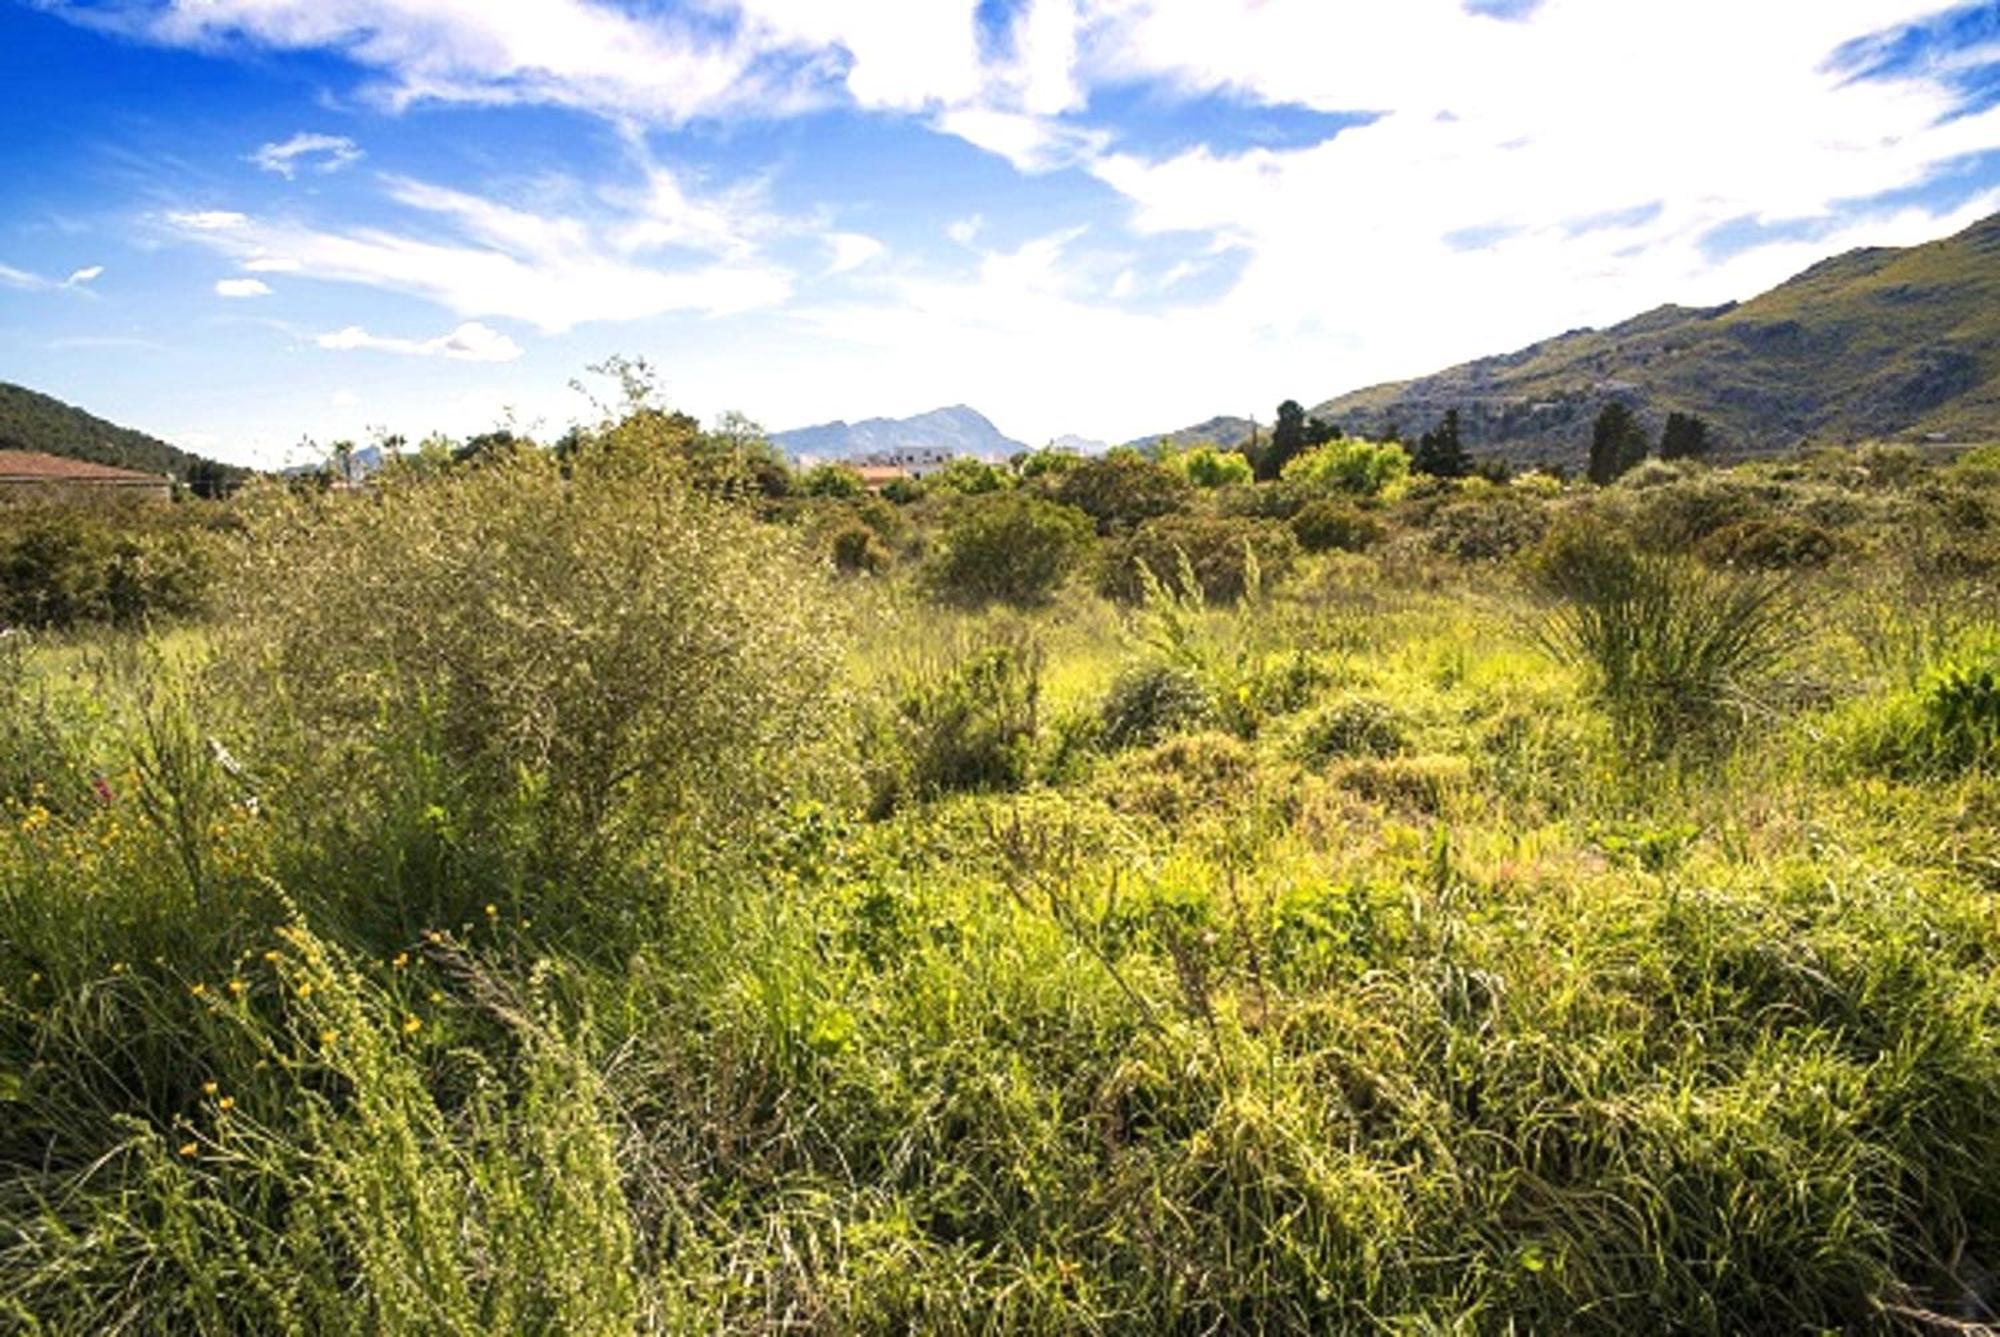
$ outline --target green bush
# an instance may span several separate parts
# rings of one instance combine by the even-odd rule
[[[1714,565],[1773,571],[1823,567],[1833,558],[1839,545],[1833,534],[1815,524],[1781,517],[1771,520],[1741,522],[1719,529],[1702,541],[1697,550],[1699,556]]]
[[[1290,527],[1301,547],[1307,552],[1341,551],[1356,552],[1365,550],[1379,543],[1387,531],[1379,519],[1349,502],[1331,499],[1322,499],[1308,503],[1291,518]]]
[[[1000,603],[1025,608],[1046,602],[1088,556],[1095,539],[1089,519],[1076,509],[1023,494],[970,498],[955,512],[943,534],[943,549],[931,566],[928,582],[937,596],[947,601],[972,606]]]
[[[1864,766],[1904,778],[1940,777],[2000,764],[2000,635],[1988,628],[1964,634],[1952,648],[1938,655],[1910,685],[1881,699],[1859,701],[1836,717],[1835,728],[1846,752]]]
[[[1286,463],[1281,477],[1287,487],[1302,496],[1325,497],[1341,494],[1371,496],[1379,494],[1392,483],[1410,475],[1410,456],[1400,444],[1352,438],[1334,441],[1308,451]]]
[[[155,618],[184,618],[206,609],[213,589],[218,525],[223,513],[209,502],[187,506],[129,505],[44,505],[0,508],[0,626],[61,630],[88,622],[131,626]]]
[[[1084,462],[1062,474],[1053,494],[1056,500],[1081,510],[1095,521],[1101,534],[1129,530],[1147,520],[1179,510],[1187,502],[1191,489],[1187,481],[1171,470],[1129,450],[1115,450],[1100,458]]]
[[[1426,542],[1432,551],[1466,561],[1491,560],[1507,557],[1538,542],[1551,524],[1548,510],[1543,503],[1505,490],[1448,503],[1433,512],[1427,524]]]
[[[894,564],[894,555],[877,531],[858,519],[837,529],[829,540],[829,551],[836,568],[843,573],[877,575],[886,571]]]
[[[1114,748],[1152,744],[1206,722],[1214,715],[1214,701],[1200,674],[1186,666],[1149,661],[1128,667],[1115,678],[1101,710],[1104,742]]]
[[[1654,756],[1682,745],[1719,739],[1740,715],[1757,680],[1804,637],[1799,605],[1791,584],[1776,575],[1746,576],[1708,570],[1684,558],[1639,553],[1621,536],[1578,524],[1556,529],[1537,553],[1531,568],[1538,586],[1556,602],[1539,626],[1540,641],[1557,658],[1586,668],[1593,690],[1640,751]]]
[[[1161,517],[1145,524],[1129,538],[1108,547],[1099,582],[1100,591],[1110,598],[1135,605],[1147,596],[1142,568],[1162,580],[1174,580],[1185,558],[1204,597],[1211,603],[1231,603],[1244,597],[1253,579],[1272,584],[1288,574],[1297,560],[1299,545],[1289,529],[1275,523],[1225,516],[1181,515]]]
[[[1165,461],[1166,466],[1198,488],[1211,490],[1224,487],[1248,485],[1253,481],[1254,472],[1249,460],[1239,452],[1225,450],[1212,444],[1202,444],[1174,454]]]
[[[873,765],[871,811],[879,818],[909,800],[932,800],[948,793],[1004,791],[1018,788],[1031,777],[1039,726],[1043,650],[1024,634],[1001,634],[996,643],[974,650],[961,649],[953,658],[906,675],[896,689],[894,702],[869,751]]]
[[[866,489],[860,474],[850,465],[838,462],[819,465],[807,471],[801,478],[798,485],[799,492],[806,497],[849,499],[863,497]]]
[[[508,832],[560,869],[681,830],[732,830],[805,781],[819,745],[836,733],[831,683],[840,653],[828,600],[805,553],[787,533],[684,483],[671,458],[637,452],[578,455],[565,476],[557,460],[530,453],[364,497],[297,497],[276,491],[247,499],[251,529],[238,548],[232,619],[217,659],[223,683],[256,708],[250,726],[260,765],[300,787],[292,813],[336,819],[343,808],[391,821],[395,812],[434,810],[442,829],[485,840]]]
[[[1004,469],[969,456],[960,456],[953,459],[942,469],[930,475],[925,481],[931,491],[970,496],[984,495],[1007,490],[1013,485],[1012,476]]]
[[[1326,704],[1305,718],[1296,735],[1294,749],[1303,761],[1319,762],[1348,757],[1390,757],[1405,751],[1409,742],[1408,720],[1390,703],[1377,697],[1350,694]]]

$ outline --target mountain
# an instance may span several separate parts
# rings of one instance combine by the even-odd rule
[[[204,459],[137,430],[118,426],[55,398],[17,385],[0,382],[0,449],[23,449],[156,474],[170,474],[182,482],[229,487],[247,477],[250,471]]]
[[[955,454],[1002,458],[1030,449],[1026,444],[1003,435],[985,416],[965,405],[956,405],[900,419],[873,418],[854,423],[838,421],[771,434],[769,440],[793,456],[809,455],[825,459],[853,458],[891,449],[931,447],[948,450]]]
[[[1502,356],[1488,357],[1418,379],[1370,387],[1324,401],[1308,411],[1356,435],[1381,436],[1393,427],[1411,439],[1457,407],[1466,445],[1521,461],[1579,462],[1602,404],[1615,397],[1632,405],[1655,436],[1669,411],[1696,413],[1711,422],[1718,452],[1730,456],[1766,454],[1809,440],[1835,442],[1885,438],[1971,440],[2000,438],[2000,214],[1954,236],[1908,248],[1865,248],[1827,259],[1753,300],[1708,308],[1665,306],[1605,329],[1572,331]],[[1207,423],[1175,435],[1207,432]]]
[[[1234,446],[1249,439],[1255,426],[1251,419],[1226,415],[1221,415],[1189,427],[1135,439],[1127,444],[1135,448],[1144,449],[1159,446],[1179,448],[1205,442],[1226,446]]]
[[[1109,443],[1098,439],[1085,437],[1073,433],[1058,436],[1050,440],[1047,448],[1052,450],[1082,455],[1101,455],[1109,449]]]

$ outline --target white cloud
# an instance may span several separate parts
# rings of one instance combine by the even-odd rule
[[[239,212],[220,210],[174,212],[168,215],[168,222],[177,227],[190,230],[208,232],[232,231],[243,227],[248,221],[247,216]]]
[[[103,265],[93,265],[75,270],[66,279],[57,280],[38,273],[0,263],[0,285],[26,291],[49,292],[67,290],[87,291],[86,286],[106,272]]]
[[[260,280],[252,278],[220,279],[214,286],[214,291],[219,296],[232,299],[243,299],[260,297],[270,295],[273,289]]]
[[[721,316],[780,305],[791,293],[790,275],[759,257],[752,236],[729,230],[730,207],[702,201],[691,213],[673,214],[662,205],[658,170],[640,212],[605,220],[533,212],[466,192],[405,178],[387,178],[391,198],[444,224],[452,236],[429,227],[419,236],[370,227],[335,232],[292,221],[237,216],[224,228],[206,223],[207,215],[171,215],[184,239],[211,246],[252,269],[355,284],[429,299],[466,318],[504,316],[552,333],[595,321],[629,321],[676,311]],[[713,258],[668,266],[636,254],[660,245],[662,237],[633,235],[650,222],[672,231],[694,249],[717,253]]]
[[[844,232],[828,234],[826,241],[832,257],[827,272],[831,274],[846,273],[862,267],[879,258],[886,248],[880,240],[863,234]]]
[[[358,394],[349,388],[342,388],[333,392],[329,399],[330,405],[335,408],[344,409],[356,407],[360,402]]]
[[[449,333],[429,340],[414,340],[372,335],[357,325],[317,336],[318,347],[331,350],[370,350],[421,356],[439,356],[456,360],[496,363],[513,361],[523,356],[524,350],[509,336],[478,322],[467,322]]]
[[[274,172],[291,181],[302,166],[321,173],[336,172],[360,160],[365,154],[351,138],[317,133],[300,132],[281,142],[266,143],[249,156],[249,160],[264,170]]]
[[[984,218],[975,214],[954,221],[947,225],[946,233],[950,240],[962,247],[971,247],[984,227]]]

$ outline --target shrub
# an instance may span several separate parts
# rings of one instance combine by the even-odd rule
[[[835,462],[819,465],[806,472],[799,481],[799,490],[802,495],[815,498],[836,498],[849,499],[861,497],[866,489],[860,474],[850,465]]]
[[[969,456],[960,456],[953,459],[942,469],[930,475],[925,481],[931,490],[968,496],[978,496],[1006,490],[1012,486],[1013,479],[1004,469]]]
[[[1748,521],[1724,527],[1704,539],[1696,551],[1700,557],[1712,564],[1771,571],[1824,567],[1839,548],[1835,537],[1822,527],[1800,520],[1781,518],[1771,520]]]
[[[835,721],[828,685],[840,660],[826,595],[792,536],[683,483],[673,461],[653,453],[580,453],[567,477],[552,458],[527,453],[367,497],[296,497],[273,491],[249,499],[251,530],[237,551],[236,619],[217,658],[238,700],[257,703],[253,741],[271,772],[291,777],[304,795],[292,811],[338,823],[344,803],[360,814],[433,806],[450,829],[486,839],[510,831],[562,868],[680,829],[730,830],[803,781]]]
[[[1211,603],[1230,603],[1242,598],[1255,578],[1267,582],[1283,578],[1295,563],[1300,545],[1289,530],[1274,523],[1224,516],[1167,516],[1146,523],[1132,536],[1110,548],[1100,578],[1100,590],[1108,597],[1132,604],[1142,601],[1147,593],[1141,567],[1161,579],[1171,579],[1185,558],[1203,595]]]
[[[971,606],[1002,603],[1024,608],[1046,602],[1087,555],[1094,540],[1090,520],[1072,507],[1017,493],[969,500],[955,514],[944,533],[944,548],[930,571],[931,587],[941,599]]]
[[[1334,441],[1308,451],[1285,464],[1282,477],[1287,486],[1303,495],[1318,497],[1345,494],[1368,496],[1379,494],[1392,483],[1410,475],[1410,456],[1400,444],[1389,442],[1378,443],[1357,438]]]
[[[1349,502],[1330,499],[1312,501],[1291,518],[1290,527],[1301,547],[1307,552],[1342,551],[1362,551],[1380,542],[1386,531],[1381,521]]]
[[[1212,444],[1201,444],[1171,456],[1166,462],[1167,466],[1197,488],[1208,489],[1245,485],[1253,482],[1254,472],[1248,459],[1239,452],[1224,450]]]
[[[1225,812],[1240,806],[1240,797],[1255,779],[1255,759],[1247,745],[1231,735],[1211,732],[1170,738],[1122,768],[1109,779],[1109,800],[1120,810],[1145,814],[1165,822],[1182,822],[1219,809]]]
[[[1341,761],[1330,773],[1335,785],[1389,808],[1433,816],[1443,811],[1453,795],[1467,787],[1472,777],[1471,764],[1460,756],[1423,755],[1419,756],[1361,757]]]
[[[837,529],[829,541],[829,550],[836,568],[846,574],[881,574],[893,565],[894,555],[875,529],[857,519]]]
[[[1750,482],[1727,473],[1711,472],[1645,490],[1634,502],[1631,517],[1632,531],[1642,546],[1663,551],[1686,551],[1721,529],[1767,518],[1772,512],[1764,490]]]
[[[948,793],[1002,791],[1017,788],[1030,777],[1038,730],[1043,655],[1040,646],[1022,634],[1003,634],[996,644],[972,651],[960,650],[952,660],[918,670],[903,679],[883,737],[869,753],[881,763],[872,778],[872,812],[882,817],[908,799],[929,800]]]
[[[1532,571],[1542,590],[1558,601],[1538,628],[1542,644],[1559,659],[1582,666],[1590,673],[1594,692],[1641,750],[1656,756],[1679,743],[1718,738],[1757,677],[1772,666],[1801,638],[1797,601],[1788,582],[1774,575],[1744,576],[1711,571],[1683,558],[1641,554],[1621,537],[1573,524],[1554,532],[1539,551]]]
[[[1104,742],[1114,748],[1155,743],[1210,719],[1215,706],[1201,675],[1187,666],[1147,661],[1123,670],[1113,682],[1102,708]]]
[[[212,589],[217,535],[211,528],[223,514],[200,502],[192,507],[47,505],[0,509],[0,625],[38,629],[64,629],[87,623],[138,624],[152,618],[186,617],[206,608]]]
[[[1075,507],[1093,518],[1100,532],[1107,534],[1130,529],[1147,520],[1182,508],[1191,490],[1188,482],[1172,471],[1130,450],[1115,450],[1100,459],[1085,461],[1062,475],[1054,493],[1056,501]]]
[[[1549,515],[1542,504],[1504,491],[1447,504],[1433,513],[1428,526],[1427,542],[1432,551],[1469,561],[1496,559],[1509,556],[1537,542],[1549,528]]]
[[[1402,753],[1409,743],[1407,721],[1390,703],[1375,697],[1350,695],[1329,703],[1305,719],[1296,736],[1294,748],[1302,760],[1317,762],[1358,756],[1387,757]]]
[[[1924,668],[1911,685],[1882,699],[1858,703],[1836,722],[1838,734],[1844,735],[1844,750],[1865,765],[1904,778],[1939,776],[2000,764],[2000,636],[1989,629],[1964,636]]]

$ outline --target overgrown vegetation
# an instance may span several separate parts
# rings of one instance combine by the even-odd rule
[[[747,437],[666,414],[624,414],[545,453],[528,441],[391,469],[364,491],[252,490],[219,510],[7,515],[8,532],[197,533],[215,572],[200,600],[14,621],[0,664],[0,1323],[47,1332],[1218,1331],[1958,1331],[1994,1324],[2000,1302],[2000,716],[2000,477],[1908,453],[1834,450],[1725,470],[1691,458],[1645,464],[1611,487],[1410,473],[1405,452],[1298,418],[1278,478],[1246,483],[1241,463],[1113,459],[980,467],[892,504],[835,475],[795,478]]]

